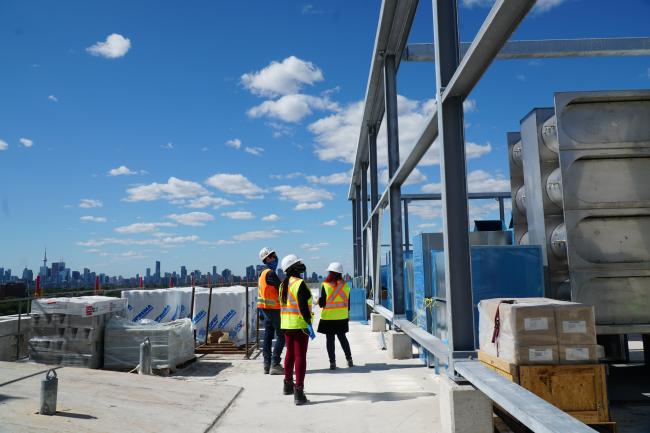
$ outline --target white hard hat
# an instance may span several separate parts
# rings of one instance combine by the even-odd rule
[[[276,252],[272,249],[268,247],[264,247],[260,250],[259,255],[260,259],[263,261],[270,255]]]
[[[327,271],[335,272],[336,273],[343,274],[343,267],[341,263],[337,262],[334,262],[330,263],[327,269]]]
[[[282,270],[286,272],[288,268],[297,263],[303,261],[297,257],[297,256],[293,254],[289,254],[283,258],[281,262],[281,266]]]

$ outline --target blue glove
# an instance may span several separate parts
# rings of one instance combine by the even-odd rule
[[[308,334],[311,340],[314,340],[316,337],[316,335],[311,324],[308,324],[307,328],[308,332]]]

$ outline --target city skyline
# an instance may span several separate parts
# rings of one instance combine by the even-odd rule
[[[280,258],[293,252],[304,260],[307,268],[323,274],[330,261],[342,262],[346,272],[351,271],[351,207],[347,199],[350,171],[358,138],[380,1],[360,2],[244,2],[110,2],[101,4],[76,0],[61,2],[7,0],[0,3],[0,96],[0,260],[3,265],[14,270],[37,269],[45,245],[52,257],[77,270],[86,267],[105,274],[136,275],[159,259],[169,267],[210,270],[214,263],[243,274],[246,266],[259,264],[258,253],[264,245],[276,249]],[[464,104],[469,191],[510,191],[505,133],[519,129],[519,120],[533,107],[551,106],[555,91],[646,89],[650,83],[650,64],[646,57],[496,61]],[[519,40],[645,35],[650,2],[630,0],[626,8],[605,0],[557,0],[541,0],[512,37]],[[433,111],[432,64],[401,62],[398,83],[399,139],[403,159]],[[435,144],[404,186],[403,193],[434,193],[440,191],[438,156]],[[409,208],[411,234],[441,231],[440,202],[412,202]],[[491,0],[464,0],[459,3],[460,39],[470,41],[488,13]],[[431,2],[420,2],[409,43],[431,42]],[[470,219],[498,217],[498,203],[489,200],[470,203]],[[381,189],[387,178],[386,139],[383,127],[377,137]],[[387,222],[383,222],[382,244],[388,244]]]

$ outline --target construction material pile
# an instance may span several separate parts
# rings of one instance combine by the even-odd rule
[[[178,366],[194,358],[194,341],[191,320],[187,318],[164,323],[160,323],[150,320],[144,319],[137,323],[121,317],[113,317],[108,322],[105,329],[104,354],[104,368],[111,369],[131,369],[139,365],[140,349],[141,344],[147,337],[151,344],[151,355],[152,369],[169,369],[173,371]]]
[[[517,365],[593,363],[598,361],[594,312],[593,307],[577,303],[561,301],[545,298],[529,298],[507,299],[503,298],[484,300],[479,303],[479,340],[480,350],[487,354]]]
[[[36,299],[32,301],[32,336],[29,341],[29,353],[32,360],[42,363],[85,367],[90,368],[101,368],[103,360],[104,328],[107,321],[114,315],[123,312],[126,306],[125,300],[117,298],[98,296],[85,296],[69,298]]]
[[[164,323],[181,318],[189,317],[190,311],[193,311],[192,324],[198,342],[204,342],[207,328],[208,333],[218,331],[228,335],[228,339],[237,346],[244,345],[246,341],[246,329],[250,335],[255,323],[257,289],[248,289],[248,299],[246,295],[247,291],[244,286],[233,286],[231,287],[213,288],[211,297],[209,288],[199,287],[194,288],[194,300],[192,305],[192,287],[149,290],[133,290],[123,291],[121,296],[128,301],[126,318],[135,323],[143,319],[149,319],[159,323]],[[247,327],[246,320],[247,314],[249,319]]]

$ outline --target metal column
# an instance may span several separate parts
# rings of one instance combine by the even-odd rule
[[[404,242],[405,248],[404,246],[405,251],[410,251],[410,242],[409,223],[408,208],[409,200],[403,200],[403,207],[404,229]]]
[[[474,336],[470,262],[467,185],[463,118],[463,100],[466,95],[442,97],[444,92],[460,62],[457,5],[457,0],[433,0],[433,11],[435,28],[436,88],[438,107],[438,122],[440,149],[440,167],[442,187],[444,247],[447,294],[448,338],[450,350],[448,374],[455,376],[454,359],[474,351]]]
[[[362,163],[361,184],[361,222],[360,226],[362,231],[361,234],[361,266],[360,275],[366,278],[366,274],[368,267],[368,257],[367,232],[364,228],[368,220],[368,184],[367,173],[368,165],[367,161]]]
[[[353,251],[353,277],[356,277],[358,274],[357,249],[357,231],[359,226],[358,221],[358,213],[357,198],[351,199],[352,209],[352,217],[353,225],[352,223]]]
[[[356,201],[357,224],[356,235],[356,250],[357,272],[356,277],[361,276],[363,272],[362,261],[362,253],[361,234],[363,225],[361,219],[361,204],[362,206],[361,197],[361,186],[356,184],[356,195],[355,193]]]
[[[377,163],[377,127],[373,125],[368,127],[369,164],[371,193],[370,197],[371,209],[375,209],[379,199]],[[371,226],[372,234],[372,258],[373,268],[370,274],[372,277],[372,287],[374,294],[373,298],[376,304],[380,302],[380,291],[381,287],[380,280],[380,275],[376,275],[377,261],[380,260],[379,253],[379,231],[378,233],[379,215],[375,212],[372,216]]]
[[[392,297],[393,315],[401,315],[405,313],[404,297],[402,230],[401,189],[401,184],[391,185],[389,195],[391,246],[392,284],[393,299]],[[388,149],[388,163],[389,179],[393,177],[397,171],[399,166],[398,110],[397,105],[396,70],[395,56],[387,55],[384,60],[384,74],[386,118]]]
[[[500,197],[501,198],[497,198],[497,200],[499,204],[499,211],[500,219],[503,225],[502,229],[505,229],[507,225],[505,221],[504,199]]]

